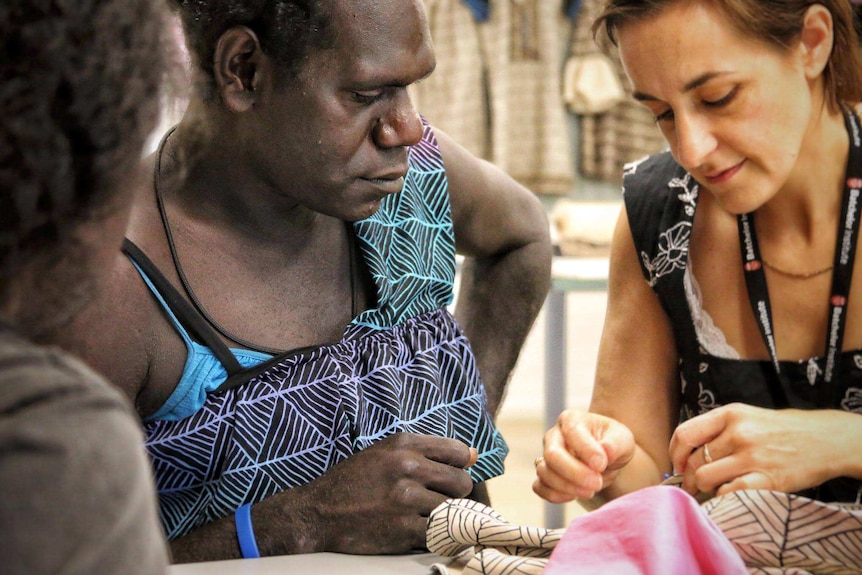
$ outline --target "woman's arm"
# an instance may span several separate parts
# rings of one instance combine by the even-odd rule
[[[668,447],[673,430],[678,422],[680,390],[677,351],[670,322],[656,295],[643,276],[625,210],[623,209],[614,233],[610,266],[608,308],[599,349],[596,377],[590,411],[616,419],[632,430],[637,447],[633,460],[605,493],[612,498],[644,486],[659,483],[663,474],[671,471]]]
[[[667,447],[678,419],[679,393],[678,361],[671,327],[656,295],[644,280],[630,230],[626,213],[623,208],[613,236],[610,263],[608,306],[599,351],[595,384],[589,413],[570,410],[563,413],[554,427],[545,436],[544,463],[540,464],[534,490],[545,499],[562,502],[576,498],[594,500],[586,506],[594,506],[639,488],[660,483],[663,474],[672,470]]]

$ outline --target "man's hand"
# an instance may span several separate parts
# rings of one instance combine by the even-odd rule
[[[268,503],[274,503],[280,498],[303,498],[301,507],[308,515],[307,526],[315,540],[314,550],[358,554],[385,554],[404,553],[424,548],[427,519],[431,511],[446,499],[464,497],[470,494],[475,485],[465,469],[475,462],[476,451],[458,440],[402,433],[390,436],[337,464],[317,480],[273,497]],[[273,544],[272,554],[291,552],[277,548],[280,536],[275,525],[270,525],[264,538]],[[264,525],[256,526],[259,538],[263,538]],[[296,511],[295,501],[288,506]]]

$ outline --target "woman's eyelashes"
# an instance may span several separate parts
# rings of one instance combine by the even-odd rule
[[[725,106],[731,102],[735,97],[738,90],[738,86],[735,86],[724,96],[715,100],[710,100],[704,99],[703,102],[706,106],[711,107],[721,107]]]
[[[702,100],[703,105],[709,108],[721,108],[726,106],[732,102],[738,93],[738,86],[736,86],[723,96],[715,100],[705,99]],[[655,116],[655,122],[660,123],[670,121],[675,117],[672,109],[669,109],[661,113],[660,113]]]
[[[673,109],[668,109],[668,110],[655,116],[655,122],[658,123],[669,121],[673,119]]]

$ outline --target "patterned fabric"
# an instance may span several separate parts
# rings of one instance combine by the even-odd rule
[[[561,91],[561,67],[571,21],[566,18],[561,2],[541,0],[510,0],[492,3],[489,19],[478,23],[463,0],[425,0],[438,65],[434,75],[411,87],[411,95],[416,105],[434,124],[476,155],[492,162],[528,188],[539,194],[569,194],[574,184],[573,151]]]
[[[490,114],[487,104],[483,51],[479,34],[479,24],[463,0],[424,0],[437,63],[434,73],[422,82],[413,84],[408,88],[417,109],[432,122],[435,127],[445,132],[474,155],[486,159],[491,159],[489,126]]]
[[[453,299],[455,244],[445,170],[431,127],[426,122],[422,142],[411,148],[409,159],[410,170],[401,193],[386,197],[378,211],[368,219],[355,223],[354,229],[363,256],[372,274],[377,290],[377,305],[354,320],[354,324],[369,326],[375,329],[385,329],[396,326],[408,318],[449,305]]]
[[[437,564],[432,567],[440,575],[451,575],[455,573],[487,575],[540,575],[547,564],[547,559],[564,533],[564,529],[549,529],[512,525],[493,509],[482,504],[468,499],[450,499],[439,505],[430,515],[426,535],[426,544],[429,550],[444,557],[461,558],[460,565],[457,560],[451,565]]]
[[[433,134],[427,125],[423,141],[410,151],[410,168],[402,193],[385,199],[377,215],[354,225],[361,252],[377,287],[377,307],[360,314],[347,328],[342,340],[336,344],[289,352],[244,373],[246,382],[227,386],[209,394],[202,410],[180,421],[157,421],[146,425],[147,444],[158,484],[162,520],[169,538],[174,539],[210,521],[231,514],[239,505],[258,502],[272,494],[313,481],[334,465],[376,441],[399,431],[458,438],[479,451],[479,460],[469,471],[477,483],[502,473],[507,447],[486,411],[486,397],[471,348],[447,306],[451,302],[454,273],[454,241],[445,175]]]
[[[535,193],[565,195],[570,193],[574,186],[574,173],[572,144],[561,90],[563,60],[572,22],[566,18],[559,2],[544,0],[509,0],[494,3],[489,21],[479,26],[487,77],[487,99],[490,111],[489,135],[490,139],[491,161]]]
[[[702,507],[729,539],[749,568],[750,573],[782,573],[786,575],[816,573],[825,573],[837,575],[862,573],[862,507],[854,505],[829,504],[799,496],[771,491],[738,491],[707,501]]]
[[[676,575],[745,573],[765,575],[859,574],[862,570],[862,506],[824,503],[795,495],[769,491],[739,491],[716,497],[698,507],[695,500],[677,488],[656,487],[639,490],[573,520],[565,530],[512,525],[493,509],[469,500],[451,499],[438,506],[430,516],[425,540],[430,551],[453,560],[433,566],[439,575],[530,575],[562,573],[656,573]]]
[[[624,171],[624,202],[644,277],[657,294],[664,309],[670,318],[680,359],[680,377],[682,405],[680,419],[685,420],[724,404],[739,402],[766,408],[775,408],[769,389],[769,379],[777,377],[770,361],[761,361],[723,358],[712,355],[701,345],[686,297],[684,284],[688,260],[688,250],[699,192],[699,184],[665,152],[627,165]],[[796,361],[782,361],[780,382],[790,401],[790,407],[801,409],[838,409],[862,414],[862,349],[840,353],[835,378],[826,386],[822,381],[812,386],[813,376],[824,369],[826,357],[814,357]],[[819,488],[806,494],[823,501],[855,501],[862,487],[862,481],[848,478],[839,478],[828,482]]]

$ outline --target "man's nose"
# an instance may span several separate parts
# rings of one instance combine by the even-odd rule
[[[382,148],[390,148],[415,145],[421,140],[424,129],[418,112],[413,105],[406,88],[400,90],[391,107],[379,118],[373,132],[375,144]]]

